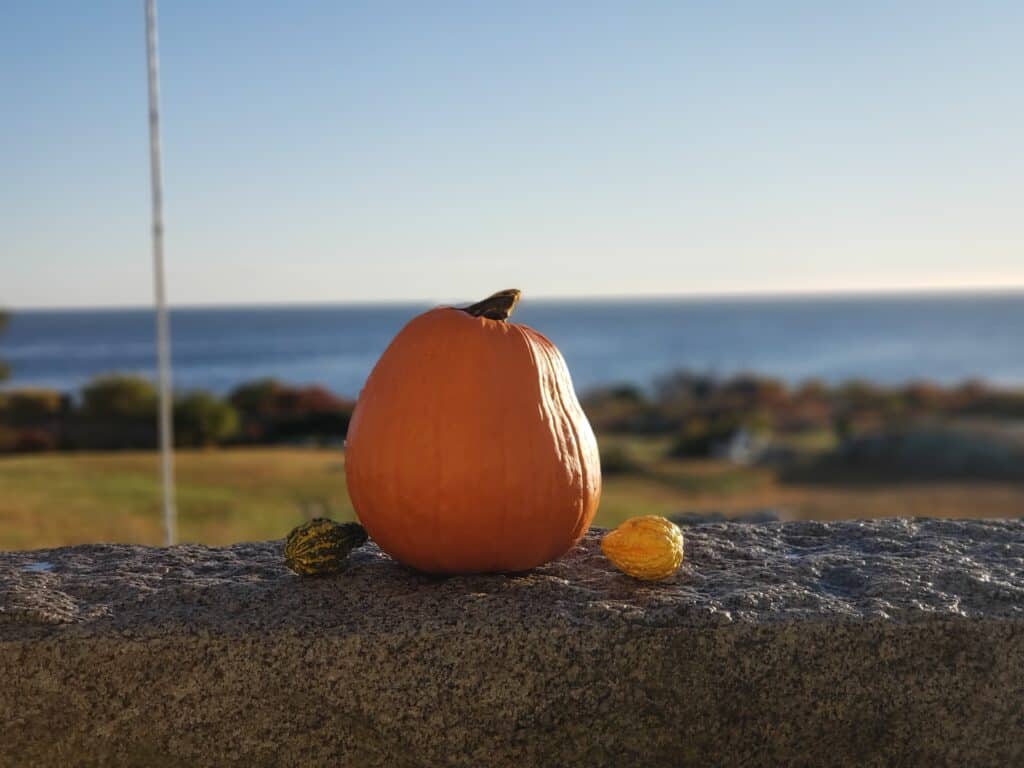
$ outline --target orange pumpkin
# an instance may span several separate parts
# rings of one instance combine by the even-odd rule
[[[577,400],[566,364],[556,347],[538,331],[506,321],[519,297],[519,290],[503,291],[468,308],[438,307],[413,319],[398,333],[379,359],[359,396],[346,440],[346,475],[351,499],[361,523],[380,548],[405,564],[430,573],[520,572],[561,556],[577,542],[589,526],[598,507],[601,484],[599,456],[594,434]]]

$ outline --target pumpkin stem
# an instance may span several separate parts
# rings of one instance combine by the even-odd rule
[[[503,321],[508,319],[515,307],[522,293],[517,289],[507,289],[498,292],[470,306],[458,308],[474,316]]]

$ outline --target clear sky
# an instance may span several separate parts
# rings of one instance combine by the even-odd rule
[[[173,304],[471,298],[514,285],[537,297],[1024,286],[1024,3],[1018,2],[565,2],[258,2],[165,0],[160,9],[169,293]],[[0,22],[0,306],[141,305],[151,301],[143,2],[34,0],[3,5]]]

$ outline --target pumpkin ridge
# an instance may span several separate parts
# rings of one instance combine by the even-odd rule
[[[554,353],[555,347],[548,339],[544,338],[539,342],[548,359],[551,373],[558,380],[555,387],[559,394],[558,400],[563,418],[563,428],[567,427],[572,439],[574,449],[573,480],[579,482],[582,493],[579,497],[576,522],[573,529],[575,539],[582,535],[587,515],[587,504],[589,485],[589,479],[587,475],[586,463],[583,459],[584,448],[577,418],[573,418],[578,414],[571,414],[565,398],[571,398],[576,402],[576,396],[568,371],[560,354],[556,357]]]
[[[579,402],[568,366],[552,342],[545,338],[545,342],[558,357],[560,375],[563,379],[564,388],[571,400],[567,407],[571,406],[568,422],[574,433],[579,448],[580,468],[583,493],[580,514],[576,531],[577,539],[582,537],[589,525],[600,502],[601,482],[600,463],[595,435]],[[591,471],[590,465],[583,457],[583,451],[593,451],[596,458],[595,471]],[[594,510],[588,514],[585,501],[591,499],[591,491],[594,491]]]
[[[562,396],[556,363],[546,346],[538,340],[534,342],[543,354],[545,361],[545,388],[555,405],[557,413],[556,432],[564,448],[562,464],[570,476],[570,482],[582,488],[579,465],[580,461],[580,448],[578,442],[578,437],[572,429],[567,430],[566,426],[571,424]],[[574,534],[584,513],[585,501],[579,497],[575,512]]]
[[[572,527],[573,537],[577,538],[582,534],[587,515],[587,494],[590,484],[587,474],[587,463],[583,459],[583,454],[585,450],[577,419],[573,419],[569,412],[568,403],[564,401],[566,397],[575,397],[575,392],[572,388],[571,380],[566,381],[562,370],[563,366],[554,357],[548,347],[548,356],[552,358],[552,366],[555,370],[555,375],[562,379],[562,384],[568,387],[559,399],[561,403],[562,413],[565,419],[565,425],[568,429],[575,447],[575,464],[573,468],[581,486],[582,493],[579,498],[579,506],[577,510],[577,520]]]
[[[512,324],[520,337],[530,357],[532,366],[541,376],[537,382],[539,405],[544,423],[555,424],[543,375],[543,367],[539,359],[535,343],[529,328],[518,324]],[[538,471],[538,463],[542,456],[541,452],[531,446],[530,456],[534,477],[544,477],[545,481],[543,495],[549,504],[557,499],[557,489],[552,485],[550,476],[546,473]],[[551,429],[555,437],[559,461],[564,461],[564,451],[559,430]]]

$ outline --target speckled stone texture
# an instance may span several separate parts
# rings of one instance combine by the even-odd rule
[[[222,548],[90,546],[0,555],[0,766],[130,765],[579,766],[790,765],[1024,765],[1024,522],[893,520],[858,523],[713,524],[686,528],[686,564],[675,578],[656,584],[639,583],[613,570],[598,550],[599,530],[560,561],[523,575],[434,578],[409,572],[368,544],[343,575],[311,579],[294,576],[282,566],[280,541]]]

